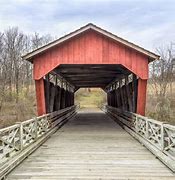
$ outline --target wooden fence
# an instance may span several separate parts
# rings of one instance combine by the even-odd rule
[[[10,126],[6,128],[0,129],[0,179],[2,178],[10,171],[16,166],[24,159],[36,149],[46,140],[62,125],[69,119],[73,116],[74,116],[78,107],[79,106],[72,106],[67,108],[37,117],[34,118],[23,122],[20,122],[12,126]]]
[[[174,172],[175,172],[175,126],[169,124],[164,122],[162,122],[155,120],[133,113],[109,106],[104,106],[103,110],[114,117],[118,121],[123,125],[124,129],[137,139],[143,144],[157,157],[165,164]]]

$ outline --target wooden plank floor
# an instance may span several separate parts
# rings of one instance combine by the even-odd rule
[[[58,131],[46,142],[37,150],[19,165],[15,170],[11,172],[7,178],[8,180],[22,179],[43,180],[48,179],[52,180],[73,179],[138,179],[175,179],[175,175],[172,172],[144,147],[126,132],[115,122],[101,111],[97,112],[81,112]]]

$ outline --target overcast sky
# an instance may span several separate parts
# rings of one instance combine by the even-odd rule
[[[2,31],[10,26],[18,26],[22,31],[27,33],[38,32],[42,34],[50,34],[59,37],[68,33],[90,22],[128,40],[144,47],[154,51],[155,48],[173,41],[175,42],[175,0],[0,0],[0,31]]]

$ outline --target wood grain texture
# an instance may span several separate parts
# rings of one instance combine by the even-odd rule
[[[44,83],[44,79],[42,77],[40,80],[36,80],[35,82],[36,94],[37,108],[38,116],[45,114],[46,114],[46,110],[45,97]]]
[[[147,80],[143,80],[139,78],[138,81],[137,97],[137,108],[136,113],[144,116],[145,115],[146,99],[147,82]]]
[[[90,31],[85,32],[78,36],[74,37],[70,40],[58,45],[34,58],[34,79],[36,80],[41,78],[48,73],[61,64],[121,64],[129,70],[138,76],[143,79],[148,79],[148,56],[142,54],[131,48],[129,48],[118,42],[112,40],[92,30],[88,30]]]
[[[70,121],[58,131],[37,150],[12,172],[11,172],[7,178],[8,180],[23,179],[31,179],[35,180],[42,179],[60,179],[58,180],[67,179],[140,179],[175,179],[175,175],[143,146],[132,137],[109,117],[100,111],[98,112],[79,112],[76,117]]]

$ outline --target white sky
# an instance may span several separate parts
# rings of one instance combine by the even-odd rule
[[[175,42],[175,0],[0,0],[0,32],[11,26],[18,26],[23,32],[28,33],[38,32],[41,34],[50,34],[59,37],[68,33],[90,22],[95,24],[111,32],[143,47],[153,51],[158,47],[164,44],[168,44],[170,42]]]

